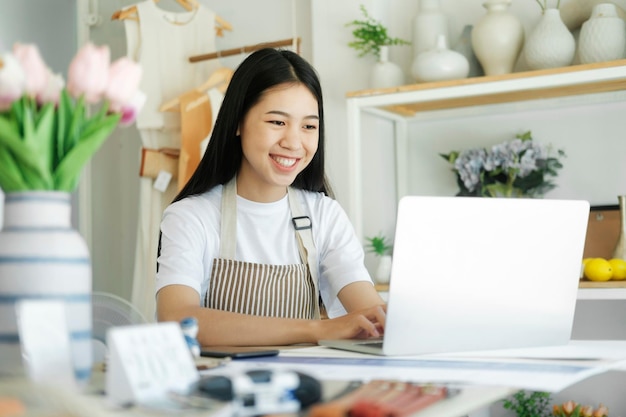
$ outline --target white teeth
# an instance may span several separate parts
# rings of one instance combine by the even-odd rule
[[[289,167],[293,166],[296,162],[296,159],[294,159],[279,157],[274,156],[273,159],[280,165],[284,167]]]

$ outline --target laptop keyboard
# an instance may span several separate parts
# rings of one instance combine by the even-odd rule
[[[365,341],[357,343],[358,345],[362,345],[375,348],[381,348],[381,350],[383,346],[383,342],[379,341]]]

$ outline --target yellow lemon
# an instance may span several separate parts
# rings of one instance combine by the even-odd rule
[[[622,280],[626,279],[626,260],[622,259],[613,258],[608,261],[611,266],[612,270],[612,278],[610,279],[617,280]]]
[[[588,257],[587,258],[583,258],[582,261],[580,273],[580,278],[583,278],[584,276],[584,270],[587,263],[592,259],[594,259],[595,258]]]
[[[601,258],[595,258],[588,261],[585,266],[584,270],[584,274],[586,278],[592,281],[609,281],[612,277],[613,273],[611,265],[608,260]]]

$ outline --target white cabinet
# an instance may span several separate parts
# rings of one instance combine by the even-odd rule
[[[606,283],[600,283],[582,282],[578,291],[578,300],[626,300],[626,284],[622,282],[618,282],[614,283],[610,282]]]
[[[430,83],[408,85],[390,88],[358,91],[347,94],[349,194],[349,214],[359,238],[363,239],[363,193],[362,168],[365,163],[362,159],[361,135],[363,112],[392,121],[394,129],[396,173],[396,193],[398,199],[407,193],[407,151],[409,124],[436,118],[450,118],[467,114],[478,114],[493,110],[495,104],[498,110],[519,111],[531,106],[535,109],[539,106],[551,107],[585,105],[621,101],[626,102],[626,60],[615,61],[509,74]],[[581,288],[580,299],[626,299],[626,288],[611,289],[601,288]]]

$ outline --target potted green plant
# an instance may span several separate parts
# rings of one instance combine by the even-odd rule
[[[366,237],[367,244],[366,245],[366,250],[371,253],[375,253],[376,255],[381,256],[388,255],[392,249],[392,245],[389,242],[386,236],[381,234],[371,237]]]
[[[395,45],[408,45],[411,43],[401,38],[389,37],[387,28],[379,21],[370,16],[364,5],[360,5],[360,9],[364,17],[364,20],[354,20],[346,24],[347,27],[354,27],[352,33],[355,39],[347,44],[357,51],[359,58],[371,54],[380,59],[381,51],[381,47]]]
[[[400,67],[388,59],[388,47],[392,45],[408,45],[411,43],[403,39],[389,36],[387,28],[379,21],[370,16],[365,7],[361,4],[360,9],[364,15],[364,20],[352,20],[345,25],[353,28],[352,33],[355,39],[347,44],[357,51],[359,57],[363,57],[367,55],[372,55],[376,57],[377,61],[372,70],[370,77],[370,88],[384,88],[396,86],[404,84],[404,74]]]
[[[551,410],[549,406],[551,398],[550,393],[546,392],[534,391],[529,392],[521,390],[502,401],[504,409],[513,411],[517,417],[547,417],[551,415]]]
[[[378,263],[374,277],[377,284],[387,284],[389,281],[391,269],[391,254],[393,247],[387,237],[382,234],[377,235],[372,237],[366,237],[367,242],[365,246],[366,252],[375,254],[378,259]]]

